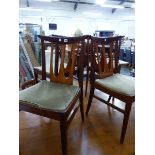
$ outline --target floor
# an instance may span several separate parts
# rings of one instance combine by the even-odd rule
[[[135,103],[133,103],[129,121],[125,140],[123,145],[119,144],[119,140],[120,136],[122,123],[123,119],[123,115],[119,112],[111,108],[108,108],[106,105],[95,99],[93,99],[93,102],[87,118],[85,115],[85,122],[82,124],[79,109],[75,116],[69,128],[68,133],[68,155],[135,155]],[[19,115],[19,149],[20,155],[61,155],[60,133],[59,128],[59,122],[43,117],[39,116],[26,112],[20,112]],[[121,106],[119,107],[124,107],[124,103],[116,99],[114,104]],[[86,110],[88,100],[87,96],[84,100],[84,110]],[[109,97],[105,94],[103,94],[99,91],[95,91],[96,94],[101,95],[105,98]]]

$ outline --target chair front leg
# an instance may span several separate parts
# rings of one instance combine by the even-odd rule
[[[61,139],[61,143],[62,151],[62,155],[67,155],[67,122],[65,121],[60,121],[60,125]]]
[[[122,145],[124,141],[127,128],[129,118],[132,105],[132,103],[126,103],[125,108],[124,116],[122,128],[120,142]]]
[[[86,112],[86,114],[87,116],[91,105],[94,94],[94,88],[95,90],[94,86],[91,85],[89,98],[87,107]]]

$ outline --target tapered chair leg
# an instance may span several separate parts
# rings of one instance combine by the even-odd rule
[[[107,101],[109,103],[112,97],[112,103],[114,103],[114,100],[115,98],[109,95],[109,97]]]
[[[129,118],[132,105],[132,103],[126,103],[124,116],[122,128],[120,142],[122,145],[124,141],[127,128]]]
[[[86,112],[86,114],[87,116],[91,105],[94,94],[94,87],[91,86],[90,90],[90,94],[87,107]]]
[[[89,77],[89,66],[87,66],[87,70],[86,81],[85,94],[85,98],[87,95],[87,90]]]
[[[112,104],[114,104],[115,99],[116,98],[112,97]]]
[[[79,101],[80,99],[80,106],[81,118],[84,123],[84,117],[83,104],[83,96],[80,96]]]
[[[110,94],[107,102],[109,103],[111,99],[112,95],[111,97]]]
[[[62,151],[62,155],[67,155],[67,127],[65,122],[60,122],[60,126],[61,138],[61,143]]]

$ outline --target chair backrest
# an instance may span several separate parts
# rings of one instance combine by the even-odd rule
[[[99,78],[102,78],[113,75],[113,73],[117,73],[119,69],[118,65],[121,40],[124,37],[122,36],[118,36],[114,37],[108,37],[104,38],[92,37],[91,40],[92,44],[91,45],[91,59],[92,71],[93,73],[98,72],[99,76]]]
[[[46,43],[51,44],[51,48],[50,67],[50,81],[59,83],[68,84],[73,84],[73,75],[75,64],[77,60],[77,55],[80,55],[80,60],[79,58],[80,64],[79,62],[82,71],[83,66],[83,62],[82,58],[83,56],[83,52],[85,49],[85,43],[84,45],[85,36],[77,37],[70,37],[52,36],[39,36],[41,35],[37,36],[41,39],[42,51],[42,80],[46,80],[46,68],[45,51]],[[69,51],[68,50],[70,51],[70,55],[68,57],[68,62],[64,61],[66,58],[65,52]],[[68,48],[69,46],[69,50]]]

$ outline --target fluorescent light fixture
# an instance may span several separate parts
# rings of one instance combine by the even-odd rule
[[[118,5],[112,5],[108,4],[104,4],[100,6],[102,7],[113,8],[124,9],[124,6]]]
[[[104,4],[106,0],[96,0],[96,4],[100,5]]]
[[[43,11],[43,9],[40,9],[27,7],[25,8],[19,8],[20,10],[29,11]]]
[[[118,22],[122,20],[119,19],[113,19],[108,21],[112,22]]]
[[[83,12],[83,14],[93,16],[101,16],[103,14],[99,13],[87,12]]]
[[[135,18],[135,16],[133,15],[129,16],[125,16],[126,20],[128,18]]]
[[[35,0],[37,1],[44,2],[49,2],[58,1],[60,0]]]
[[[121,19],[121,21],[133,20],[134,21],[135,20],[135,16],[123,16],[119,18]]]
[[[44,2],[56,2],[60,0],[37,0],[35,1]]]
[[[37,0],[35,1],[47,2],[51,2],[53,0]]]
[[[74,18],[70,18],[73,20],[87,20],[84,18],[72,17]]]
[[[23,16],[25,17],[21,17],[24,18],[43,18],[40,16]]]

